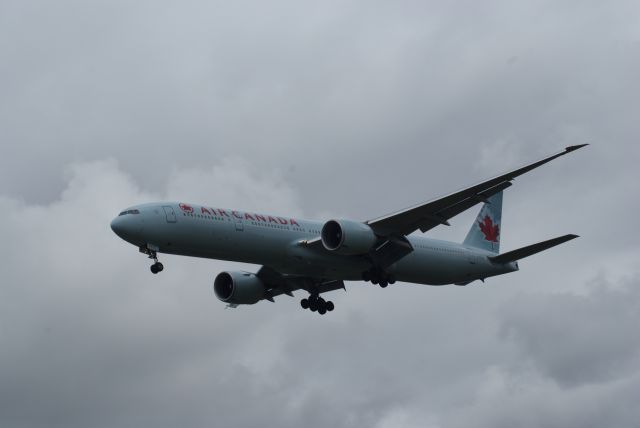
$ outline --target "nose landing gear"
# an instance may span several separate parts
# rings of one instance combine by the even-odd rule
[[[139,248],[140,252],[146,254],[151,259],[155,261],[150,267],[150,271],[154,274],[156,274],[163,271],[164,267],[163,264],[158,261],[157,252],[157,248],[153,248],[149,245],[143,246]]]
[[[150,269],[153,274],[156,274],[164,270],[163,264],[159,262],[156,262],[150,266]]]

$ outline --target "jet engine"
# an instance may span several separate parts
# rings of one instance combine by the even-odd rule
[[[330,220],[323,225],[321,232],[321,238],[323,245],[327,250],[346,255],[352,255],[368,253],[377,241],[377,237],[371,228],[367,225],[359,222],[348,220]]]
[[[245,272],[222,272],[216,276],[214,283],[214,291],[219,300],[231,304],[255,304],[264,297],[265,291],[265,286],[261,280],[254,274]]]

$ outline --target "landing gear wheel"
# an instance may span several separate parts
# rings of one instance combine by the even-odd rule
[[[161,262],[157,262],[152,265],[151,265],[150,269],[153,274],[156,274],[162,271],[163,271],[164,267]]]
[[[379,266],[372,266],[369,270],[362,272],[362,279],[365,281],[369,281],[373,284],[380,285],[383,289],[388,285],[393,284],[397,281],[394,275],[389,273],[383,268]]]
[[[304,309],[308,309],[313,312],[317,312],[322,315],[326,314],[328,312],[333,311],[335,307],[333,302],[327,301],[318,295],[312,294],[307,298],[305,298],[300,301],[301,307]]]
[[[160,250],[156,247],[146,243],[146,245],[140,246],[139,249],[140,252],[148,256],[148,258],[152,259],[154,262],[150,269],[153,274],[156,274],[164,270],[163,264],[158,261],[157,251]]]

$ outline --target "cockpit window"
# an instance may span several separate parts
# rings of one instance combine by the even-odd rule
[[[138,214],[140,213],[138,209],[131,209],[133,210],[129,210],[121,212],[119,215],[120,216],[131,214]]]

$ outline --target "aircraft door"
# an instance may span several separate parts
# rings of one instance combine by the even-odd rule
[[[176,223],[177,220],[175,212],[172,206],[163,206],[163,209],[165,213],[166,217],[166,221],[169,223]]]
[[[239,232],[245,231],[244,230],[244,225],[242,220],[240,219],[236,219],[235,222],[235,230]]]

